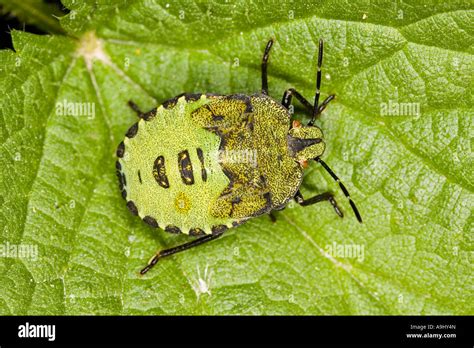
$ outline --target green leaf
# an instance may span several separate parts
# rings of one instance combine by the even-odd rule
[[[24,23],[37,26],[39,28],[48,33],[59,34],[65,34],[64,29],[59,25],[58,17],[63,14],[57,6],[53,3],[49,3],[42,0],[0,0],[0,13],[8,13],[17,18]]]
[[[420,4],[416,1],[345,2],[329,1],[319,4],[296,2],[274,6],[245,2],[202,2],[118,1],[64,1],[71,12],[60,21],[68,36],[40,36],[13,31],[14,52],[0,51],[2,97],[0,110],[1,144],[0,165],[1,243],[3,250],[21,246],[39,248],[36,261],[31,255],[0,257],[0,314],[356,314],[474,314],[472,290],[473,159],[472,155],[473,103],[473,2]],[[128,212],[118,190],[114,167],[116,147],[137,116],[125,105],[130,98],[146,110],[182,92],[253,93],[260,90],[260,63],[264,45],[270,37],[277,39],[270,56],[269,74],[270,94],[279,101],[285,89],[295,87],[311,100],[314,92],[318,38],[325,38],[322,97],[335,93],[338,98],[329,105],[318,123],[325,133],[327,148],[324,158],[344,181],[363,216],[364,224],[358,224],[337,184],[314,162],[307,171],[301,193],[306,197],[329,190],[333,191],[346,216],[341,220],[327,202],[304,208],[291,203],[273,222],[265,215],[228,232],[221,239],[163,260],[143,278],[137,273],[156,250],[186,242],[190,237],[172,235],[150,228]],[[83,103],[94,108],[93,117],[61,115],[58,111],[63,102]],[[295,118],[307,118],[298,107]]]

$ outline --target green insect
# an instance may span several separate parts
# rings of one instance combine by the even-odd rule
[[[251,218],[283,209],[292,198],[303,207],[323,201],[329,201],[339,216],[344,216],[331,192],[325,192],[305,200],[299,190],[308,160],[316,160],[337,181],[349,202],[359,222],[361,217],[345,186],[320,157],[325,149],[322,131],[313,123],[335,96],[331,95],[320,104],[321,67],[323,56],[323,40],[319,41],[318,64],[315,99],[313,105],[294,89],[285,90],[281,103],[268,96],[267,64],[273,39],[266,44],[262,62],[262,91],[253,95],[181,94],[146,113],[141,112],[136,104],[129,100],[130,106],[141,118],[128,131],[124,140],[118,146],[116,167],[121,191],[129,210],[151,226],[173,233],[181,233],[201,237],[189,242],[169,249],[158,251],[141,271],[143,275],[162,258],[218,238],[228,229],[239,225]],[[307,126],[292,120],[289,109],[293,95],[313,115]]]

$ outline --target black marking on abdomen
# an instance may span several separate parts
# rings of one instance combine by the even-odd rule
[[[178,154],[178,166],[181,176],[183,183],[187,185],[191,185],[194,184],[194,180],[193,169],[190,158],[188,150],[184,150]]]
[[[119,189],[122,191],[124,187],[122,176],[122,174],[118,169],[116,172],[117,177],[119,181]]]
[[[141,185],[142,183],[141,173],[139,169],[137,175],[138,173],[138,178]]]
[[[225,232],[228,228],[226,225],[216,225],[211,228],[213,236],[214,235],[219,235]]]
[[[150,216],[145,216],[143,219],[143,221],[152,227],[156,228],[160,227],[159,226],[157,222],[156,219]]]
[[[125,146],[123,141],[118,145],[116,153],[117,157],[122,158],[124,156]]]
[[[145,113],[140,115],[139,117],[146,121],[150,121],[152,119],[156,116],[157,108],[153,108],[153,109]]]
[[[124,187],[126,184],[125,173],[124,175],[121,171],[122,168],[121,165],[119,161],[116,161],[115,165],[116,169],[116,174],[118,178],[119,184],[119,188],[121,192],[122,197],[126,200],[127,194],[125,187]]]
[[[203,229],[198,228],[193,228],[189,230],[189,235],[192,236],[203,236],[207,234],[202,230]]]
[[[125,178],[124,174],[121,173],[121,171],[117,170],[116,173],[117,176],[119,181],[119,188],[121,192],[123,198],[126,199],[127,195],[127,194],[124,183],[125,180],[123,179]]]
[[[138,211],[136,206],[134,202],[132,201],[128,201],[126,205],[127,205],[127,207],[133,215],[138,215]]]
[[[158,156],[154,162],[153,169],[153,175],[155,179],[160,186],[164,188],[169,188],[169,183],[168,179],[166,175],[165,162],[165,160],[163,156]]]
[[[200,99],[202,95],[202,93],[186,93],[184,94],[186,102],[191,102],[196,101]]]
[[[127,130],[126,137],[131,138],[135,137],[136,133],[137,135],[138,127],[138,122],[134,124]]]
[[[126,178],[124,173],[123,173],[119,170],[117,170],[116,173],[117,176],[119,181],[119,188],[122,192],[122,196],[123,195],[123,191],[125,191],[126,183]],[[126,196],[126,193],[125,194]]]
[[[170,233],[177,234],[181,233],[181,229],[173,225],[169,225],[165,227],[165,231]]]
[[[169,109],[173,108],[176,104],[179,98],[186,94],[187,93],[182,93],[172,98],[167,100],[162,103],[163,108],[168,109]]]
[[[124,186],[127,186],[127,183],[125,173],[122,173],[122,181]]]
[[[199,160],[201,164],[201,173],[202,179],[204,182],[207,181],[207,172],[204,163],[204,156],[203,152],[201,148],[197,148],[197,153]]]

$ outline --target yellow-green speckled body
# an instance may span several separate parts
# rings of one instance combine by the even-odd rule
[[[303,171],[301,164],[297,161],[288,144],[290,117],[288,110],[268,96],[259,94],[250,96],[242,95],[219,96],[202,94],[177,97],[161,105],[148,120],[142,119],[128,131],[126,138],[119,146],[117,168],[122,193],[130,210],[152,226],[163,228],[168,231],[197,235],[215,233],[237,225],[252,217],[258,216],[283,207],[296,193],[302,181]],[[324,142],[315,145],[321,154],[324,150]]]

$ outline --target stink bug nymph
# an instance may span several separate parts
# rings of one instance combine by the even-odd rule
[[[323,53],[323,41],[319,40],[315,97],[313,105],[294,89],[285,90],[281,103],[268,96],[267,64],[273,39],[266,46],[261,64],[262,76],[262,89],[260,93],[249,95],[190,94],[184,93],[166,101],[162,105],[147,112],[141,112],[137,105],[129,100],[129,106],[139,115],[139,120],[127,132],[125,138],[118,146],[116,167],[121,191],[129,210],[151,226],[173,233],[181,233],[199,237],[190,242],[169,249],[158,251],[141,271],[143,275],[162,258],[218,238],[228,229],[239,225],[251,218],[283,209],[292,198],[303,207],[327,200],[339,216],[344,216],[332,193],[325,192],[305,200],[299,190],[308,160],[318,161],[339,185],[349,202],[359,222],[361,217],[346,188],[321,157],[325,149],[322,131],[313,123],[335,96],[331,95],[319,104]],[[298,121],[292,121],[289,109],[293,95],[308,111],[312,116],[307,126]]]

